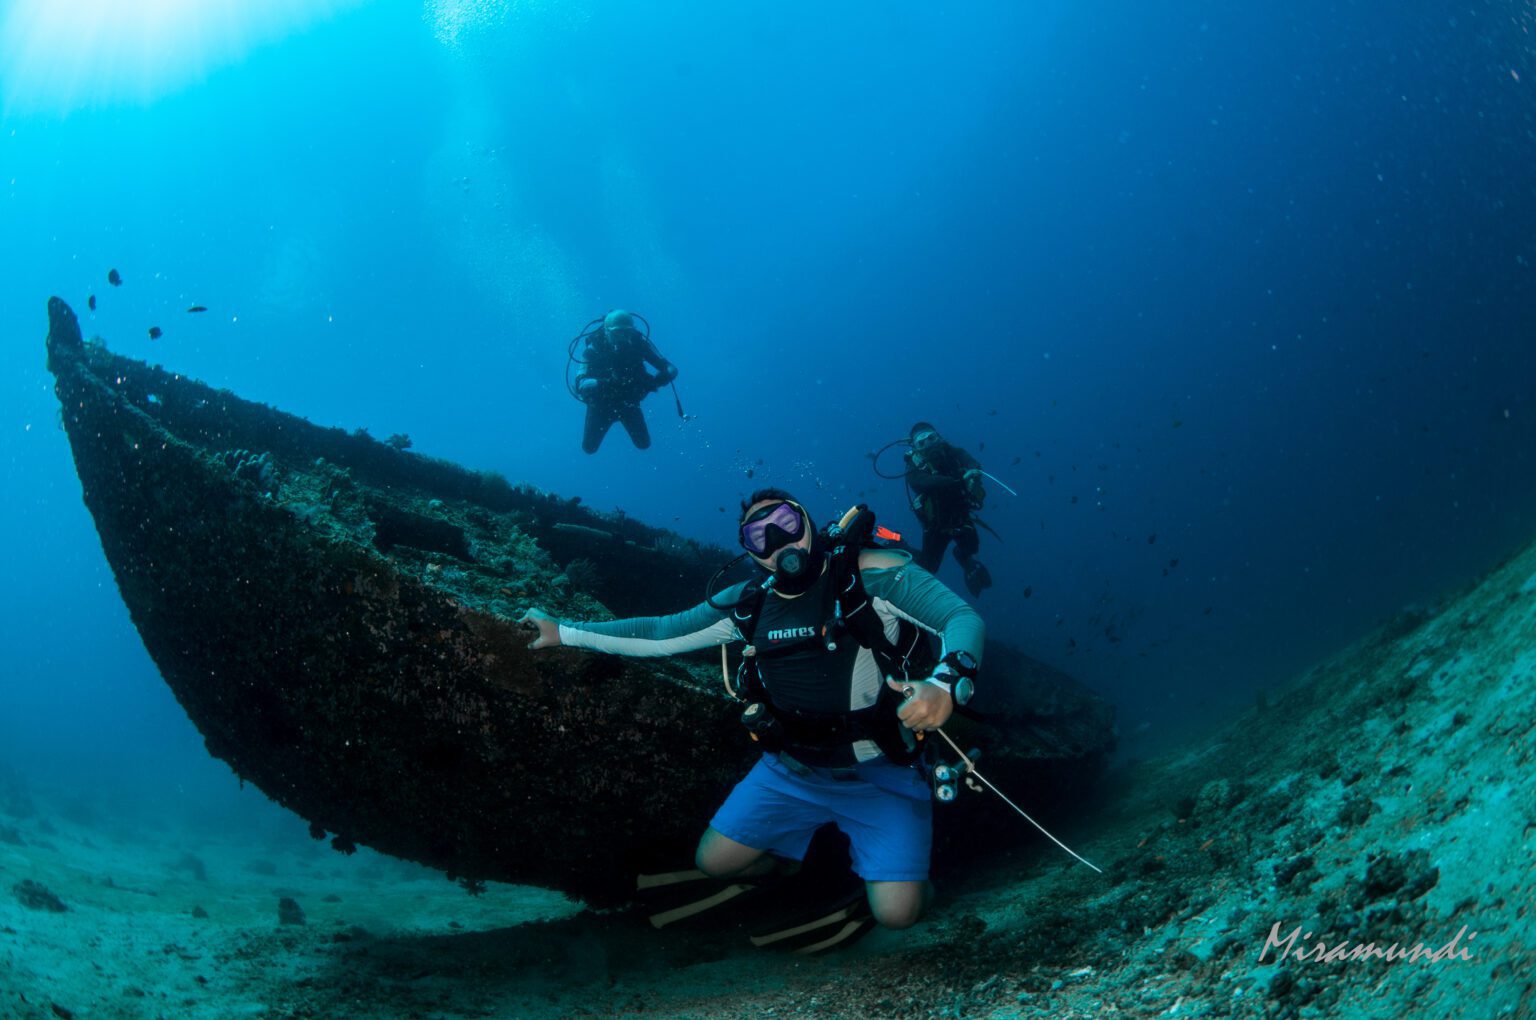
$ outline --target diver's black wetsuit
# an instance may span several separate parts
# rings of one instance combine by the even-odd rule
[[[922,545],[914,561],[930,572],[937,572],[946,549],[953,540],[955,558],[964,570],[966,586],[974,596],[991,585],[989,571],[974,557],[979,549],[979,536],[972,514],[979,507],[984,494],[979,481],[965,478],[967,471],[980,471],[980,463],[968,452],[941,440],[936,446],[924,451],[909,450],[904,456],[907,466],[905,480],[913,495],[913,508],[923,529]]]
[[[586,453],[596,453],[612,424],[621,421],[637,449],[647,449],[650,444],[649,432],[640,404],[645,396],[672,381],[678,370],[662,356],[651,341],[632,330],[615,339],[600,330],[588,341],[583,360],[585,368],[576,380],[578,396],[587,406],[582,446]],[[654,376],[645,369],[647,362],[658,371]]]

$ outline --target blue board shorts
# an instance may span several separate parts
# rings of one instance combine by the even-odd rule
[[[709,823],[717,832],[741,844],[798,861],[803,859],[814,830],[832,821],[850,838],[853,870],[866,881],[925,881],[928,876],[932,839],[932,793],[918,770],[880,758],[857,765],[858,779],[836,779],[817,769],[804,776],[790,769],[774,753],[766,753],[736,786]]]

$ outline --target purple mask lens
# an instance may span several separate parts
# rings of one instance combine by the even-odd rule
[[[763,557],[785,544],[799,539],[803,533],[804,523],[800,510],[791,503],[781,502],[756,514],[740,527],[740,538],[742,547],[754,555]],[[781,534],[777,536],[770,535],[770,527]]]

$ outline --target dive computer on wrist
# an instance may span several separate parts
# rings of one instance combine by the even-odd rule
[[[979,665],[975,657],[967,651],[959,650],[946,655],[934,675],[950,678],[950,693],[957,706],[966,706],[974,694],[974,681]]]

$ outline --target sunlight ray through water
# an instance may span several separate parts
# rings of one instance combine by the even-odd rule
[[[0,18],[0,72],[6,113],[41,112],[65,114],[81,109],[153,102],[226,66],[239,63],[256,48],[280,40],[367,0],[265,0],[261,4],[234,0],[147,0],[126,4],[115,0],[16,0]]]

